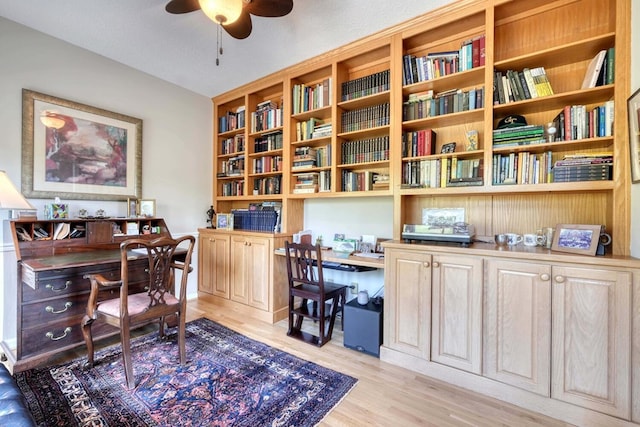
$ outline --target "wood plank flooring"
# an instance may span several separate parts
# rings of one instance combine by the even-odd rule
[[[352,391],[325,418],[319,425],[324,427],[363,426],[436,426],[440,427],[459,426],[477,426],[481,427],[508,426],[530,427],[537,426],[570,426],[565,423],[518,407],[459,388],[400,367],[383,362],[377,358],[343,347],[341,323],[337,322],[330,342],[319,348],[286,336],[287,320],[272,325],[215,305],[202,299],[188,301],[188,320],[206,317],[249,337],[307,360],[357,378],[358,382]],[[60,356],[60,362],[84,355],[86,349],[82,346]],[[113,337],[96,344],[96,349],[118,341],[118,337]],[[310,332],[317,330],[310,321],[304,320]],[[133,335],[139,335],[144,331],[139,331]]]

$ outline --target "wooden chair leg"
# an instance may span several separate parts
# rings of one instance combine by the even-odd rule
[[[130,332],[128,327],[126,328],[122,328],[120,332],[121,334],[121,340],[123,360],[124,367],[125,373],[125,377],[128,389],[131,389],[135,387],[135,378],[133,372],[132,362],[131,358],[130,337]]]
[[[318,310],[319,312],[319,323],[318,321],[319,327],[318,346],[322,346],[324,343],[330,339],[325,332],[325,325],[326,327],[325,318],[325,313],[326,305],[325,301],[320,301]]]
[[[179,349],[179,356],[180,364],[186,363],[186,316],[184,312],[181,312],[179,315],[178,341]]]
[[[291,335],[294,331],[294,314],[293,312],[295,299],[291,294],[289,297],[289,306],[288,321],[289,319],[287,335]]]
[[[87,349],[87,361],[85,367],[91,368],[94,364],[94,347],[91,328],[93,321],[93,319],[85,315],[81,323],[81,328]]]

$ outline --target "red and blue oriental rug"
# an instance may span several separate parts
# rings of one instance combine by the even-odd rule
[[[39,426],[314,426],[355,386],[356,379],[320,366],[246,337],[208,319],[198,319],[187,324],[187,363],[181,367],[178,362],[176,335],[172,333],[167,340],[159,341],[156,332],[132,340],[132,354],[136,385],[131,391],[126,388],[120,346],[116,345],[96,352],[96,366],[88,370],[83,369],[84,357],[66,364],[16,373],[15,377]]]

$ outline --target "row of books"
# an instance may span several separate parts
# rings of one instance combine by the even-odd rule
[[[324,136],[331,136],[332,127],[331,123],[327,123],[322,119],[312,117],[307,120],[298,122],[296,124],[296,141],[302,141],[307,140]]]
[[[221,167],[217,174],[218,177],[233,176],[239,176],[243,175],[245,167],[245,155],[239,155],[228,159],[221,162]]]
[[[403,133],[402,142],[402,157],[412,157],[432,155],[435,151],[436,141],[436,132],[432,129],[424,129],[422,130],[407,132]]]
[[[461,45],[460,50],[433,52],[423,56],[417,56],[409,54],[403,56],[403,85],[413,84],[418,82],[430,80],[458,72],[467,70],[485,65],[485,34],[466,40]]]
[[[218,133],[221,133],[238,129],[245,128],[245,107],[241,106],[236,109],[236,111],[227,111],[225,114],[220,116],[218,122]]]
[[[383,161],[389,160],[389,136],[381,136],[377,137],[343,142],[341,147],[342,151],[341,160],[342,164],[350,164]]]
[[[482,170],[482,159],[460,159],[453,157],[451,158],[427,159],[408,161],[403,163],[402,174],[402,188],[436,188],[483,185]]]
[[[386,70],[354,79],[349,81],[343,82],[341,87],[342,91],[341,96],[341,101],[346,101],[359,98],[377,93],[384,92],[389,90],[390,70]]]
[[[342,125],[341,132],[349,132],[389,125],[390,121],[390,103],[385,103],[383,104],[375,105],[354,110],[343,112],[341,116],[342,120]]]
[[[510,70],[494,72],[494,105],[503,104],[546,96],[554,94],[551,84],[548,78],[544,67],[538,67],[534,68],[525,68],[521,71]]]
[[[541,125],[528,125],[524,126],[511,128],[497,129],[493,130],[493,147],[502,147],[543,143],[546,141],[545,136],[545,128]]]
[[[280,105],[272,101],[265,101],[257,105],[256,111],[251,113],[251,133],[264,131],[283,126],[283,110]]]
[[[283,167],[283,157],[280,155],[276,155],[272,156],[266,156],[254,158],[252,160],[252,169],[254,174],[282,171]]]
[[[610,100],[599,106],[587,111],[587,106],[583,105],[568,105],[563,108],[553,120],[554,126],[557,131],[554,139],[557,141],[564,141],[577,140],[585,138],[603,137],[612,136],[614,116],[614,101]]]
[[[380,179],[381,174],[377,172],[367,170],[359,171],[341,170],[341,176],[342,180],[341,185],[341,191],[345,192],[362,191],[368,191],[388,189],[389,188],[388,175],[381,175],[387,177],[386,182],[384,179]]]
[[[244,195],[244,179],[239,179],[241,180],[226,181],[222,183],[221,188],[221,196],[240,196]]]
[[[320,82],[312,85],[300,84],[295,84],[292,89],[292,108],[293,114],[296,114],[321,108],[326,107],[331,105],[332,89],[332,78],[328,77]]]
[[[564,156],[562,160],[558,160],[554,164],[552,172],[554,182],[573,182],[580,181],[611,180],[613,177],[613,154],[609,152],[601,153],[580,153]]]
[[[271,134],[263,135],[255,139],[254,146],[254,152],[256,153],[269,151],[274,150],[283,149],[283,135],[281,131],[270,133]]]
[[[281,174],[277,176],[273,176],[262,178],[258,178],[254,179],[254,183],[253,190],[254,195],[260,195],[281,194],[281,187],[282,179]]]
[[[232,137],[224,139],[221,143],[221,154],[230,154],[237,153],[241,152],[245,150],[245,134],[238,134]]]
[[[434,95],[432,90],[410,95],[407,100],[403,104],[403,120],[407,121],[465,111],[480,109],[484,107],[484,87],[466,90],[454,89]]]
[[[233,219],[233,229],[242,230],[266,232],[274,232],[278,219],[279,214],[274,210],[260,210],[238,209],[232,209]]]
[[[615,47],[610,47],[612,48],[600,50],[590,62],[585,73],[585,74],[581,88],[586,89],[595,87],[614,83],[615,73]]]
[[[497,154],[493,156],[492,181],[494,185],[509,184],[533,184],[548,183],[552,182],[552,176],[551,172],[553,166],[552,153],[550,151],[538,154],[527,152],[512,153],[503,155]]]

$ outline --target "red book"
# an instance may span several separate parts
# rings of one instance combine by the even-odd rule
[[[485,35],[481,35],[479,41],[480,55],[479,62],[479,66],[484,66],[485,64],[486,57],[485,46],[486,41],[485,40]]]
[[[472,40],[472,67],[475,68],[479,66],[480,64],[480,39],[481,38],[477,37]]]
[[[572,140],[572,124],[571,106],[568,105],[564,107],[564,113],[565,121],[564,119],[565,133],[565,141],[569,141]]]

